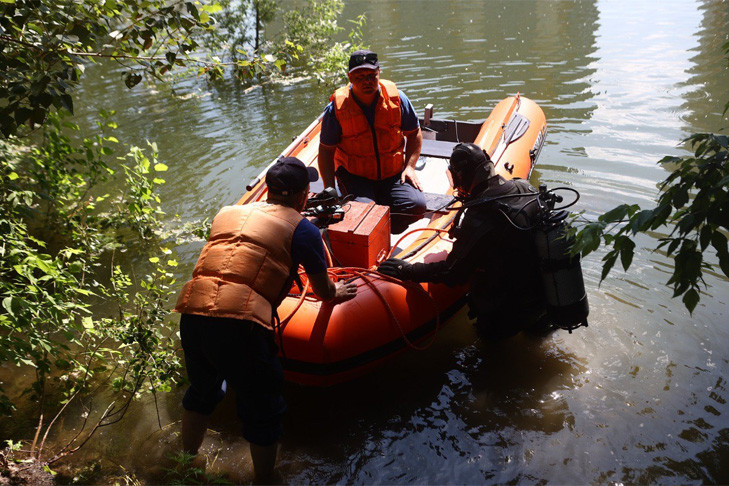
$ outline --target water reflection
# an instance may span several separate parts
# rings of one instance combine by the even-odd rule
[[[661,233],[641,236],[629,275],[618,271],[600,284],[601,253],[584,260],[583,267],[591,306],[590,327],[537,340],[522,338],[498,347],[480,344],[464,314],[457,314],[426,353],[407,353],[384,369],[355,382],[322,391],[289,385],[285,391],[290,406],[282,449],[281,471],[287,481],[298,483],[609,483],[729,483],[727,405],[729,283],[715,272],[706,274],[709,286],[692,316],[664,285],[673,269],[663,254],[650,252]],[[398,82],[419,109],[432,102],[439,117],[482,120],[497,101],[517,90],[540,103],[547,116],[550,133],[531,182],[574,187],[583,195],[577,207],[592,217],[626,201],[649,207],[666,172],[654,163],[665,155],[686,153],[676,144],[689,132],[722,128],[718,113],[729,98],[726,70],[716,47],[726,35],[729,18],[726,2],[533,1],[433,2],[351,0],[345,6],[345,17],[366,13],[365,39],[381,55],[384,77]],[[250,89],[229,81],[209,86],[200,81],[179,82],[173,91],[142,84],[130,92],[123,88],[114,65],[90,68],[77,110],[86,119],[98,108],[118,107],[119,139],[143,145],[145,139],[157,141],[163,161],[170,166],[163,197],[168,215],[186,221],[211,217],[219,207],[239,199],[243,186],[321,111],[332,89],[312,81]],[[144,479],[158,483],[165,452],[176,445],[181,393],[173,392],[159,402],[163,431],[157,431],[157,415],[152,401],[135,408],[127,430],[107,429],[87,454],[114,458]],[[249,481],[247,445],[240,437],[232,400],[227,399],[216,413],[204,449],[215,461],[213,470],[230,472],[242,482]],[[202,243],[192,241],[179,250],[179,280],[187,279]]]
[[[690,76],[684,85],[686,91],[683,108],[688,111],[682,117],[686,124],[686,132],[715,132],[720,128],[726,128],[726,119],[721,119],[724,106],[729,99],[729,85],[726,81],[729,71],[722,47],[727,41],[727,25],[729,25],[729,8],[725,2],[720,0],[702,0],[699,6],[701,14],[701,23],[695,34],[699,44],[691,50],[696,54],[691,59],[692,65],[688,71]]]

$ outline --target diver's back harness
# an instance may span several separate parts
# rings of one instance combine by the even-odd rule
[[[459,220],[465,210],[477,206],[492,205],[517,229],[523,231],[531,231],[539,263],[539,270],[546,303],[548,320],[554,326],[571,332],[575,329],[588,325],[587,320],[589,308],[581,266],[580,255],[571,253],[573,238],[569,231],[569,212],[565,209],[575,204],[579,198],[579,193],[572,188],[564,187],[548,190],[546,185],[540,185],[537,193],[515,193],[464,201],[453,225],[458,226]],[[526,209],[530,204],[537,204],[538,208],[530,226],[522,226],[516,222],[520,214],[528,221]],[[554,192],[564,190],[575,193],[576,197],[574,201],[561,207],[554,207],[564,199]],[[516,208],[502,201],[511,198],[530,198],[521,208]]]

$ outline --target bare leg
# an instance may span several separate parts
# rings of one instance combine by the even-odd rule
[[[274,444],[269,446],[261,446],[250,443],[250,451],[254,469],[254,482],[258,484],[264,484],[269,483],[274,480],[273,472],[276,461],[277,449],[278,445]]]
[[[182,420],[182,438],[184,451],[192,455],[196,455],[203,441],[205,433],[207,429],[208,417],[196,412],[184,410]]]

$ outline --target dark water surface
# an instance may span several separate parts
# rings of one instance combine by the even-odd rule
[[[630,272],[616,271],[599,286],[601,252],[582,262],[591,306],[590,327],[571,334],[561,332],[544,339],[520,337],[497,346],[480,343],[463,312],[450,321],[427,352],[412,351],[378,372],[353,383],[326,390],[287,386],[289,406],[279,468],[285,480],[294,483],[657,483],[662,484],[729,483],[729,410],[726,378],[729,372],[729,282],[714,273],[707,275],[708,287],[692,317],[664,285],[671,273],[671,261],[650,250],[657,240],[643,236]],[[727,125],[720,113],[729,96],[729,75],[720,50],[729,30],[729,1],[473,1],[348,0],[344,17],[367,13],[366,37],[383,62],[383,77],[396,81],[421,112],[426,103],[434,103],[438,117],[481,120],[498,101],[518,91],[540,103],[547,116],[549,135],[531,182],[573,187],[583,195],[576,207],[591,218],[623,202],[652,206],[659,183],[668,173],[655,163],[665,155],[685,154],[678,141],[694,131],[717,131]],[[322,109],[331,91],[309,80],[247,89],[230,82],[210,87],[202,83],[183,83],[174,91],[141,85],[128,93],[115,68],[94,67],[83,86],[81,113],[91,115],[97,108],[118,108],[119,139],[131,143],[158,142],[162,161],[171,166],[163,192],[166,212],[185,221],[212,217],[220,206],[237,201],[245,184],[273,159]],[[143,481],[154,481],[153,470],[176,440],[182,392],[173,392],[160,401],[161,432],[152,402],[136,408],[123,427],[106,430],[96,439],[93,454],[121,464]],[[239,438],[233,403],[224,401],[203,449],[215,459],[212,470],[239,471],[239,481],[249,480],[247,444]],[[193,240],[178,250],[180,281],[188,277],[203,242]]]

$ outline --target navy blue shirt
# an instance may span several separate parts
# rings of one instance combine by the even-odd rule
[[[292,248],[291,253],[293,262],[296,269],[300,263],[302,264],[307,274],[311,275],[320,273],[326,270],[328,267],[321,235],[318,228],[311,223],[308,219],[304,219],[296,226],[292,239]]]
[[[320,143],[330,146],[334,146],[338,145],[341,139],[342,133],[341,125],[336,118],[334,105],[332,101],[325,107],[322,123],[320,138]],[[402,91],[398,90],[400,99],[401,117],[401,123],[400,127],[403,132],[407,132],[415,130],[419,127],[419,121],[413,105],[408,98]],[[362,109],[366,118],[371,126],[374,122],[374,113],[379,97],[369,106],[361,104],[354,98],[357,103]]]

